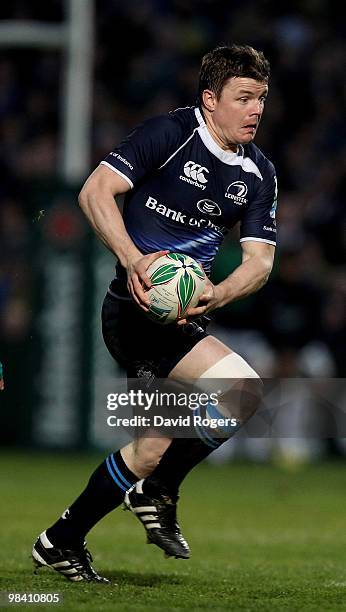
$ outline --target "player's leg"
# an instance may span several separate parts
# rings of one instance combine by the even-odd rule
[[[158,464],[167,449],[171,443],[171,438],[155,436],[155,438],[145,437],[141,437],[135,440],[124,447],[120,451],[122,458],[128,469],[138,476],[138,480],[142,479],[151,474]]]
[[[219,396],[218,410],[221,416],[235,418],[237,422],[236,427],[226,430],[223,438],[222,431],[218,430],[217,436],[213,438],[213,432],[207,428],[204,432],[202,427],[198,429],[198,437],[190,440],[175,438],[167,450],[157,467],[147,479],[148,483],[158,478],[173,495],[177,494],[179,486],[191,469],[232,436],[245,424],[258,408],[261,399],[262,383],[258,375],[242,357],[213,337],[209,336],[195,346],[177,365],[171,372],[170,377],[181,379],[197,378],[204,388],[202,382],[217,379],[216,387],[222,386],[222,392]]]
[[[45,565],[51,566],[71,580],[83,580],[105,582],[92,568],[85,552],[84,541],[86,535],[94,525],[110,512],[122,504],[127,489],[140,479],[144,478],[152,472],[171,441],[164,438],[156,438],[154,448],[151,439],[141,438],[135,442],[108,456],[96,469],[91,476],[86,487],[78,497],[63,513],[54,524],[41,534],[35,543],[32,552],[36,566]]]
[[[189,553],[188,546],[180,531],[175,514],[179,487],[184,478],[192,469],[238,430],[255,412],[260,400],[262,384],[256,372],[238,355],[215,338],[208,336],[200,341],[177,365],[170,373],[170,378],[185,379],[218,379],[218,385],[222,382],[222,394],[219,398],[220,415],[236,418],[238,427],[218,432],[217,438],[209,427],[199,428],[198,437],[191,439],[175,438],[150,476],[136,484],[125,496],[125,503],[136,515],[140,519],[147,531],[149,541],[156,544],[169,555],[188,559]],[[146,513],[141,513],[138,508],[152,506],[150,523],[146,519]]]
[[[102,581],[91,566],[84,550],[84,538],[93,526],[111,511],[122,504],[126,490],[134,483],[152,472],[170,443],[169,439],[156,437],[154,442],[147,438],[140,438],[119,451],[110,454],[96,469],[91,475],[86,487],[73,503],[66,509],[56,522],[40,535],[33,547],[32,555],[37,565],[49,565],[71,580],[89,580]],[[134,323],[138,314],[130,304],[127,312],[126,304],[107,296],[105,300],[102,313],[104,340],[112,356],[126,365],[132,366],[134,361],[133,356],[127,353],[129,347],[135,347],[136,333],[140,339],[141,321]],[[132,323],[129,327],[127,318]],[[127,328],[129,333],[125,334]]]

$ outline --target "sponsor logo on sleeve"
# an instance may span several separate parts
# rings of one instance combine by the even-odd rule
[[[275,190],[274,199],[270,212],[270,216],[273,221],[273,225],[276,226],[276,211],[277,207],[278,191],[277,178],[278,177],[274,176]]]
[[[126,159],[121,156],[120,154],[113,152],[111,152],[110,155],[111,155],[120,161],[128,167],[131,171],[134,169],[132,164]]]

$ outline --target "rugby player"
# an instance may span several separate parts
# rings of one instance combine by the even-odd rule
[[[90,176],[81,190],[79,203],[96,234],[117,258],[116,278],[111,281],[103,306],[102,324],[105,343],[113,357],[125,367],[129,378],[143,378],[149,381],[168,377],[174,380],[216,378],[227,382],[222,394],[225,400],[235,378],[258,382],[259,376],[242,357],[207,332],[208,316],[215,309],[253,293],[264,285],[272,269],[276,239],[275,211],[277,196],[277,186],[274,166],[253,143],[261,119],[268,90],[269,64],[262,53],[245,44],[216,48],[204,56],[200,70],[198,102],[195,107],[182,108],[144,122],[107,156]],[[209,430],[201,430],[197,439],[141,438],[109,456],[93,473],[84,491],[53,525],[41,534],[33,546],[33,557],[36,564],[50,566],[72,580],[107,581],[92,568],[90,554],[85,547],[84,536],[104,516],[123,502],[140,519],[147,531],[148,541],[156,544],[170,556],[189,558],[189,548],[180,531],[176,516],[179,485],[188,472],[227,438],[214,439]],[[207,273],[227,231],[239,222],[242,263],[221,283],[214,285],[209,281],[197,307],[189,309],[177,325],[159,326],[146,317],[149,301],[145,290],[151,286],[146,271],[149,265],[164,253],[171,251],[185,253],[200,262]],[[255,406],[244,406],[236,417],[243,424],[253,413]],[[114,200],[121,194],[126,194],[122,216]]]

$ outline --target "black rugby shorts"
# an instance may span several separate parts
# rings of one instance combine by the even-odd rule
[[[201,340],[207,336],[206,328],[210,320],[208,316],[203,316],[194,321],[179,327],[175,324],[163,326],[153,322],[130,300],[120,299],[107,292],[102,309],[102,331],[105,344],[111,355],[126,370],[128,378],[143,378],[150,381],[156,378],[166,378],[179,361]]]

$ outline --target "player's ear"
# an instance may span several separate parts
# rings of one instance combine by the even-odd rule
[[[208,111],[212,112],[215,110],[216,102],[216,97],[215,93],[211,90],[205,89],[202,94],[203,105]]]

